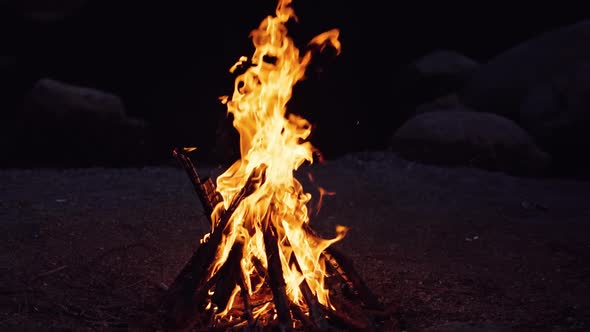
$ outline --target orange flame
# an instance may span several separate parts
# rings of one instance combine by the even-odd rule
[[[305,162],[313,163],[313,146],[306,140],[311,132],[311,124],[301,117],[293,114],[286,115],[286,106],[291,97],[293,85],[304,78],[305,70],[311,59],[311,50],[301,56],[292,39],[288,37],[285,23],[291,19],[296,19],[290,0],[279,0],[274,17],[268,15],[250,35],[256,50],[251,58],[243,57],[229,70],[233,73],[238,67],[249,66],[236,80],[233,95],[220,98],[234,118],[233,124],[239,133],[241,158],[217,178],[217,189],[223,197],[223,201],[212,214],[212,220],[218,220],[221,208],[227,209],[234,196],[245,184],[251,172],[262,164],[266,165],[266,180],[253,194],[247,197],[233,213],[214,267],[210,274],[214,274],[224,263],[235,241],[241,241],[244,245],[244,252],[241,264],[249,294],[253,295],[263,286],[263,277],[252,278],[257,273],[253,261],[261,262],[268,269],[263,233],[269,222],[276,231],[287,295],[294,304],[305,307],[299,285],[305,280],[319,303],[331,308],[328,291],[324,286],[325,268],[321,252],[345,236],[347,228],[337,227],[335,239],[324,239],[308,234],[302,226],[309,222],[307,205],[312,195],[304,192],[302,186],[293,173]],[[317,46],[321,50],[330,45],[340,52],[339,31],[335,29],[320,34],[311,40],[310,45]],[[272,313],[272,304],[256,310],[255,314]],[[222,315],[232,308],[232,300],[226,308],[220,308]],[[238,294],[237,286],[233,294]],[[294,258],[298,264],[293,264]]]

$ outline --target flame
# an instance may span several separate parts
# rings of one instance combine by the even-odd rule
[[[328,247],[345,236],[347,229],[339,226],[333,239],[324,239],[307,233],[304,226],[309,220],[307,205],[311,198],[311,194],[304,192],[301,184],[294,176],[294,172],[305,162],[312,163],[315,149],[307,139],[311,132],[311,125],[306,119],[294,114],[287,114],[286,107],[292,95],[292,87],[305,77],[305,70],[310,62],[312,54],[309,50],[303,56],[287,33],[286,23],[292,19],[297,20],[290,0],[279,0],[276,10],[276,16],[267,16],[250,35],[256,50],[250,58],[243,56],[229,71],[233,73],[237,68],[246,68],[244,73],[236,77],[233,95],[219,97],[233,116],[233,125],[239,133],[241,158],[217,178],[217,189],[224,199],[212,214],[212,220],[218,220],[222,210],[227,209],[232,199],[246,183],[251,172],[262,165],[266,167],[265,181],[255,192],[242,201],[233,214],[227,226],[211,276],[222,266],[235,242],[240,241],[244,246],[241,265],[248,294],[252,295],[261,290],[265,276],[258,275],[255,262],[268,269],[264,237],[269,228],[275,231],[287,296],[295,305],[306,308],[300,286],[305,280],[319,303],[331,308],[328,290],[324,287],[325,267],[321,253]],[[339,30],[335,29],[323,33],[312,39],[308,45],[320,50],[330,45],[340,53]],[[271,304],[255,310],[255,315],[272,314],[274,309]],[[220,316],[229,311],[240,286],[236,286],[227,308],[220,308]]]

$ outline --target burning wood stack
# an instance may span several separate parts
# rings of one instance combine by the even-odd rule
[[[377,330],[385,317],[382,305],[355,270],[353,264],[345,255],[334,248],[328,246],[321,254],[326,265],[327,285],[330,290],[330,302],[329,306],[320,303],[304,278],[298,286],[304,301],[297,303],[287,295],[277,232],[271,221],[272,216],[270,211],[264,223],[263,239],[267,264],[256,258],[252,259],[256,273],[247,276],[243,272],[241,262],[244,256],[244,241],[235,241],[226,259],[216,273],[210,274],[229,222],[238,205],[264,183],[266,166],[262,166],[251,173],[246,184],[223,213],[212,233],[201,245],[177,276],[162,300],[161,310],[163,325],[174,330],[185,330],[197,327],[218,330],[242,327],[255,330],[264,327],[278,327],[282,330],[302,329],[307,330],[324,330],[333,328],[371,330]],[[211,179],[201,180],[189,155],[190,149],[174,149],[174,154],[187,172],[206,211],[211,210],[221,199]],[[246,278],[263,279],[261,289],[251,295],[248,289]],[[303,230],[311,237],[319,237],[307,223]],[[300,271],[300,265],[294,255],[291,263]]]
[[[312,163],[315,150],[307,140],[312,128],[306,120],[293,114],[286,114],[286,105],[290,98],[294,84],[303,78],[305,70],[311,59],[311,50],[302,56],[287,35],[286,22],[295,17],[290,0],[279,0],[275,17],[268,16],[251,35],[256,50],[251,58],[242,57],[231,71],[241,68],[245,71],[236,78],[233,96],[220,98],[233,116],[233,124],[240,134],[241,158],[217,178],[217,185],[209,178],[201,180],[189,156],[191,149],[178,148],[173,151],[191,179],[211,224],[211,232],[202,237],[200,246],[178,275],[163,298],[160,310],[165,328],[174,330],[207,329],[212,330],[277,328],[281,330],[376,330],[383,316],[382,305],[365,284],[347,257],[331,246],[345,236],[347,228],[338,225],[334,239],[324,239],[310,227],[307,205],[311,198],[292,173],[305,162]],[[320,49],[331,45],[339,52],[338,30],[330,30],[314,38],[310,43]]]

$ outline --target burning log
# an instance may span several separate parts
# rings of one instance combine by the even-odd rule
[[[195,323],[192,316],[200,302],[202,296],[195,297],[195,292],[203,283],[213,263],[221,243],[223,233],[232,215],[242,200],[254,192],[258,186],[264,182],[264,178],[265,164],[262,167],[254,170],[243,188],[234,198],[228,209],[224,212],[207,241],[203,242],[175,279],[163,300],[163,310],[169,324],[176,326],[189,326]],[[198,179],[198,176],[195,169],[194,173]],[[208,205],[213,202],[207,201]]]
[[[244,304],[244,312],[242,316],[247,320],[249,326],[255,326],[255,321],[254,319],[252,306],[249,294],[245,277],[243,273],[239,274],[238,284],[240,288],[240,293],[242,300]]]
[[[240,263],[243,253],[243,242],[236,241],[233,246],[226,261],[216,274],[220,276],[215,284],[215,291],[211,299],[211,304],[218,308],[226,308],[231,297],[235,295],[236,288],[240,279],[241,271]],[[209,292],[209,289],[205,290]]]
[[[315,298],[307,281],[305,279],[300,283],[300,288],[304,299],[309,309],[309,315],[311,318],[311,322],[306,322],[309,326],[313,326],[315,329],[324,330],[328,328],[328,324],[326,321],[324,316],[327,309],[318,303],[317,299]],[[301,271],[301,270],[298,266],[298,270]]]
[[[289,301],[286,292],[286,284],[283,276],[282,263],[281,264],[277,235],[277,231],[271,222],[273,211],[272,206],[264,221],[265,230],[263,236],[266,255],[268,262],[268,275],[269,281],[268,283],[271,289],[280,326],[281,331],[290,329],[292,325],[291,313],[289,307]]]

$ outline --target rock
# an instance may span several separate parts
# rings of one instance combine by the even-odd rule
[[[24,17],[35,22],[44,23],[48,23],[62,20],[72,15],[81,9],[86,5],[87,0],[66,0],[52,1],[30,0],[9,0],[7,5],[10,5],[18,11]]]
[[[391,140],[391,148],[406,159],[441,165],[476,167],[493,171],[500,171],[517,175],[539,176],[544,174],[549,170],[550,162],[550,156],[538,148],[529,134],[512,121],[503,117],[488,113],[461,110],[444,110],[418,114],[411,118],[396,131]]]
[[[555,157],[561,173],[586,173],[590,164],[582,151],[588,151],[590,145],[590,62],[578,64],[569,70],[558,73],[550,80],[541,82],[531,88],[520,106],[519,119],[521,126],[533,135],[538,143]]]
[[[521,105],[519,116],[521,125],[535,136],[545,140],[555,136],[555,132],[564,132],[569,131],[582,123],[585,130],[577,134],[581,137],[585,137],[585,141],[589,141],[587,130],[590,123],[590,62],[576,65],[570,70],[559,73],[550,80],[542,82],[532,87]]]
[[[548,82],[561,73],[569,71],[579,63],[590,62],[590,20],[585,20],[543,34],[522,43],[498,55],[475,70],[460,93],[460,97],[469,106],[478,111],[490,112],[503,115],[518,121],[519,110],[524,99],[528,95],[531,88],[542,82]]]
[[[138,120],[127,117],[125,108],[120,98],[115,95],[92,88],[82,87],[47,78],[43,78],[36,82],[26,98],[26,103],[25,112],[30,115],[45,118],[49,121],[67,121],[75,118],[80,121],[89,122],[99,121],[100,122],[141,122]]]
[[[461,78],[467,77],[474,70],[479,67],[479,63],[468,57],[455,51],[441,49],[443,50],[437,50],[424,56],[416,61],[414,65],[419,73],[426,77],[439,76],[443,76],[443,75]]]
[[[589,96],[590,71],[588,67],[590,63],[590,20],[584,20],[577,23],[559,28],[540,35],[500,54],[476,70],[459,95],[465,104],[478,111],[495,113],[509,118],[515,121],[532,135],[539,146],[552,155],[555,175],[562,176],[589,177],[590,162],[585,153],[590,147],[590,138],[587,133],[590,125]]]
[[[14,140],[22,145],[15,147],[15,156],[23,161],[67,165],[116,165],[140,162],[147,156],[148,125],[142,120],[128,116],[122,101],[116,95],[91,88],[76,86],[48,78],[44,78],[36,82],[25,98],[23,110],[18,116],[16,125],[20,135]]]
[[[451,94],[441,97],[437,98],[430,102],[425,103],[418,106],[415,111],[416,114],[435,111],[453,110],[455,111],[459,110],[464,111],[473,111],[463,104],[456,94]]]
[[[407,65],[399,76],[399,88],[403,90],[401,94],[404,98],[411,99],[407,102],[414,106],[430,101],[438,97],[444,96],[455,92],[462,88],[464,83],[475,69],[479,67],[479,63],[455,51],[441,49],[428,54]]]

